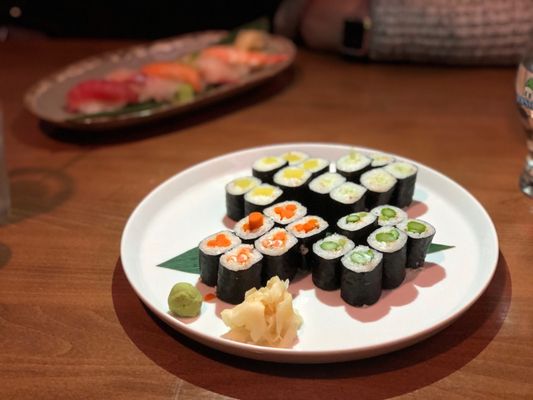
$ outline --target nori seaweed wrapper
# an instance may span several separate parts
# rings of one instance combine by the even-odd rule
[[[407,244],[407,255],[406,268],[418,268],[424,265],[426,255],[435,233],[431,234],[433,235],[427,237],[421,238],[414,238],[408,235]]]
[[[246,215],[244,209],[244,193],[239,195],[233,195],[226,191],[226,215],[233,220],[237,221],[241,219]]]
[[[370,210],[377,206],[381,205],[390,204],[396,185],[394,185],[391,189],[386,192],[375,192],[367,188],[368,189],[365,196],[365,203],[366,209]]]
[[[330,197],[330,202],[328,203],[329,213],[327,221],[331,225],[335,226],[338,219],[349,214],[357,212],[364,211],[366,202],[365,200],[366,196],[366,192],[360,199],[353,203],[349,204],[342,203]]]
[[[370,164],[358,170],[352,171],[345,171],[337,168],[336,172],[341,175],[345,177],[348,181],[352,182],[359,183],[361,175],[365,172],[371,169],[372,169],[371,164]]]
[[[416,173],[404,179],[397,178],[397,181],[393,195],[392,194],[391,204],[396,206],[400,208],[404,208],[410,205],[413,199],[415,188],[417,174]]]
[[[253,176],[258,178],[259,179],[264,183],[275,185],[273,179],[274,175],[280,170],[285,167],[288,166],[288,162],[286,162],[280,166],[279,167],[269,171],[260,171],[253,168],[252,169],[252,174]]]
[[[210,255],[203,252],[201,248],[199,250],[199,262],[200,276],[203,283],[209,286],[213,287],[217,285],[218,274],[219,264],[221,254],[217,255]]]
[[[366,272],[356,272],[342,266],[341,275],[341,298],[350,305],[356,306],[371,305],[377,302],[381,296],[382,286],[383,260],[381,260],[377,266],[373,270]]]
[[[216,296],[221,300],[231,304],[238,304],[244,301],[246,291],[254,287],[258,289],[261,287],[261,280],[262,260],[260,260],[245,270],[234,271],[226,268],[220,264],[219,266],[216,293]]]
[[[321,257],[312,251],[312,252],[310,264],[311,264],[312,278],[313,283],[318,287],[324,290],[335,290],[340,287],[341,271],[341,261],[342,256],[332,259],[326,259]]]
[[[377,219],[371,223],[357,230],[349,230],[341,228],[336,224],[336,231],[341,234],[347,237],[355,243],[356,245],[361,244],[366,244],[368,236],[378,227]]]
[[[406,263],[407,247],[405,246],[396,251],[391,253],[382,252],[383,256],[383,266],[382,287],[385,289],[392,289],[398,287],[404,281],[406,274]]]
[[[297,272],[301,257],[297,243],[284,253],[276,256],[270,255],[263,253],[262,280],[264,286],[271,277],[277,276],[282,280],[288,279],[292,281]]]

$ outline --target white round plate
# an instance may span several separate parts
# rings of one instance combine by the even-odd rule
[[[198,285],[203,293],[215,291],[198,282],[198,275],[157,267],[161,263],[195,246],[206,236],[225,228],[225,183],[236,177],[250,174],[253,161],[262,156],[298,150],[334,161],[354,147],[344,145],[311,143],[296,143],[254,148],[217,157],[192,167],[167,180],[149,194],[132,213],[124,229],[121,245],[121,258],[126,276],[138,296],[158,317],[183,334],[210,347],[240,356],[269,361],[304,363],[335,362],[375,356],[411,345],[437,332],[450,324],[476,301],[490,282],[497,264],[498,242],[494,226],[488,214],[476,199],[457,183],[436,171],[413,161],[419,168],[414,202],[408,210],[410,217],[419,217],[433,224],[437,231],[433,242],[457,246],[452,249],[428,255],[424,269],[409,272],[405,281],[399,288],[383,292],[379,301],[371,307],[361,308],[349,306],[340,299],[339,291],[327,292],[314,287],[309,276],[290,284],[290,290],[294,297],[294,306],[304,319],[298,334],[298,342],[290,349],[264,347],[231,341],[222,337],[228,330],[220,318],[220,311],[230,306],[218,300],[203,303],[200,316],[193,319],[178,319],[168,313],[167,297],[173,284],[183,281]]]

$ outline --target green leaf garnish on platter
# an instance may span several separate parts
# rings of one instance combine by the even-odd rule
[[[438,252],[453,248],[456,246],[451,245],[447,245],[435,243],[431,243],[428,250],[427,254],[435,253]]]
[[[196,274],[200,274],[199,267],[199,247],[195,247],[170,259],[156,266],[160,267],[167,268],[183,272]]]

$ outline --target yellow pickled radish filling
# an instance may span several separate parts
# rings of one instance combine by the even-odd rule
[[[302,158],[299,154],[290,152],[288,152],[283,156],[286,161],[290,163],[295,162],[301,159]]]
[[[315,169],[319,167],[319,161],[316,159],[309,159],[305,161],[304,161],[302,165],[303,165],[303,168],[310,170],[311,170]]]
[[[239,189],[244,190],[249,187],[252,183],[252,179],[248,178],[239,178],[234,181],[235,187],[236,185]]]
[[[286,168],[283,172],[283,177],[286,179],[291,179],[302,180],[304,176],[305,172],[305,170],[301,168]]]
[[[273,187],[258,187],[252,190],[252,195],[255,196],[262,196],[269,197],[273,195],[275,188]]]
[[[269,157],[264,157],[262,160],[263,163],[268,164],[273,164],[278,162],[278,158],[274,156],[267,156]]]

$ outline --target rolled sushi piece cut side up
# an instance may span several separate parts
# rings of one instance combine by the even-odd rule
[[[307,170],[311,173],[311,177],[312,179],[324,173],[329,171],[330,162],[328,160],[321,158],[309,158],[297,165]]]
[[[354,248],[354,243],[345,236],[337,234],[332,234],[314,243],[312,249],[311,264],[312,278],[314,285],[324,290],[335,290],[340,287],[341,273],[341,257]]]
[[[267,156],[259,159],[254,162],[252,166],[252,175],[258,178],[263,182],[272,184],[274,174],[282,168],[288,165],[287,161],[281,157],[277,156]]]
[[[308,215],[288,225],[287,230],[298,239],[299,252],[301,256],[300,267],[305,270],[309,270],[310,266],[309,262],[311,255],[312,244],[316,241],[324,237],[326,233],[326,230],[329,226],[328,222],[319,216],[313,215]]]
[[[272,277],[277,276],[282,280],[292,280],[297,273],[300,257],[297,244],[298,240],[291,234],[282,228],[275,228],[258,238],[255,242],[255,247],[263,256],[262,279],[263,285]]]
[[[261,182],[258,178],[251,176],[246,176],[234,179],[227,184],[225,188],[226,192],[226,215],[235,221],[239,220],[245,216],[244,207],[244,195],[255,187],[261,184]]]
[[[283,194],[283,190],[276,186],[264,183],[255,187],[249,191],[244,195],[244,212],[246,216],[253,212],[261,212],[267,207],[279,201]]]
[[[397,183],[390,203],[400,208],[408,207],[411,204],[413,199],[418,169],[415,165],[407,162],[401,162],[397,161],[386,166],[385,170],[397,179]]]
[[[209,286],[214,286],[217,284],[217,280],[220,256],[227,251],[241,244],[241,239],[230,231],[224,230],[209,236],[200,242],[199,247],[199,261],[200,277],[203,283]]]
[[[392,289],[397,287],[402,283],[405,278],[406,272],[406,261],[407,249],[406,245],[407,239],[407,235],[402,231],[394,227],[381,227],[372,232],[368,239],[369,246],[383,254],[383,268],[382,287],[385,289]]]
[[[288,200],[295,200],[305,204],[308,196],[308,191],[307,184],[311,177],[311,173],[307,170],[298,166],[290,166],[281,169],[275,174],[273,179],[275,184],[283,190],[285,199]]]
[[[369,247],[363,245],[359,245],[345,255],[341,260],[342,267],[341,280],[341,298],[350,305],[359,306],[371,305],[377,302],[381,296],[382,288],[383,260],[383,255],[379,252]]]
[[[365,196],[367,189],[361,185],[351,182],[346,182],[333,189],[330,193],[330,204],[331,216],[329,222],[333,225],[341,216],[365,210]]]
[[[256,239],[264,234],[270,230],[274,226],[274,222],[271,218],[267,217],[259,212],[252,212],[247,216],[236,223],[234,227],[234,231],[237,236],[241,239],[243,243],[252,244]]]
[[[388,154],[382,153],[372,153],[368,155],[371,160],[371,166],[372,168],[376,168],[383,167],[395,161],[394,157]]]
[[[354,182],[358,182],[362,174],[370,168],[371,159],[364,154],[358,151],[351,151],[350,153],[340,158],[336,162],[336,172],[344,176],[349,181]]]
[[[320,215],[329,220],[330,209],[329,208],[329,199],[330,201],[329,193],[335,188],[346,182],[346,178],[338,173],[326,172],[311,180],[308,186],[309,190],[308,208],[311,213]]]
[[[283,202],[277,203],[269,207],[264,210],[264,214],[269,217],[274,221],[276,225],[281,226],[285,226],[301,218],[307,214],[307,208],[300,203],[296,201],[285,201]]]
[[[309,158],[309,156],[307,153],[299,151],[290,151],[282,154],[281,157],[282,158],[289,164],[287,165],[293,166],[301,163],[305,160]]]
[[[407,219],[407,213],[401,209],[397,207],[389,205],[381,205],[383,206],[378,206],[372,209],[370,212],[377,217],[377,221],[379,226],[393,226],[399,224]]]
[[[397,180],[383,168],[376,168],[364,173],[361,177],[360,182],[367,190],[365,204],[366,208],[370,210],[380,205],[389,204],[392,197]]]
[[[362,210],[361,212],[353,213],[342,217],[337,221],[336,230],[341,234],[347,237],[356,244],[366,244],[368,236],[378,227],[377,222],[377,217],[373,214]]]
[[[242,244],[224,253],[220,258],[220,262],[217,281],[216,294],[219,299],[231,304],[239,304],[244,300],[246,291],[254,288],[259,289],[261,285],[262,259],[262,254],[251,245]]]
[[[407,235],[407,255],[406,266],[409,268],[418,268],[424,265],[427,252],[436,232],[434,227],[429,223],[419,219],[409,219],[397,225],[397,227]]]

